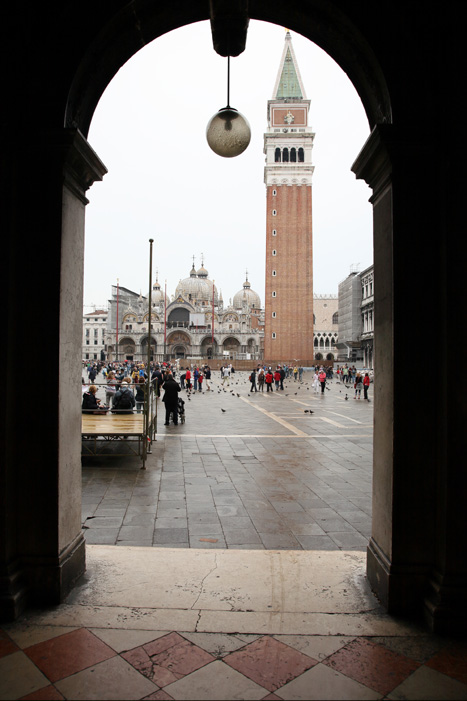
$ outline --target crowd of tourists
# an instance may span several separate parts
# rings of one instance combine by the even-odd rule
[[[127,414],[132,413],[135,407],[138,414],[144,410],[148,373],[145,363],[122,362],[124,363],[111,362],[107,363],[96,362],[87,364],[85,368],[88,377],[89,387],[86,383],[83,376],[83,394],[82,409],[83,413],[95,413],[111,411],[112,413]],[[150,381],[157,397],[160,397],[160,389],[168,379],[174,379],[178,369],[170,363],[151,363],[149,367]],[[99,385],[105,385],[105,404],[96,396]],[[102,381],[98,376],[102,374]]]
[[[82,409],[83,413],[97,413],[110,411],[114,413],[133,413],[135,407],[138,414],[144,411],[148,374],[156,397],[160,397],[160,390],[164,389],[163,401],[166,409],[166,426],[172,416],[174,424],[178,423],[177,419],[180,412],[180,403],[185,404],[178,396],[183,389],[189,398],[192,393],[211,392],[211,368],[208,364],[195,365],[191,364],[183,368],[169,362],[145,364],[127,361],[121,362],[107,362],[97,361],[85,364],[85,371],[88,377],[88,386],[83,376],[83,396]],[[360,399],[363,390],[363,399],[368,400],[368,391],[371,380],[368,372],[359,372],[356,367],[346,364],[334,370],[332,366],[313,366],[311,384],[315,393],[325,394],[327,380],[332,380],[335,372],[340,383],[355,390],[354,399]],[[272,366],[258,364],[250,373],[248,379],[251,384],[249,392],[271,392],[284,390],[284,380],[289,379],[302,384],[304,369],[301,365],[287,364]],[[229,386],[235,372],[233,365],[229,364],[219,368],[221,386]],[[97,397],[98,385],[105,385],[105,403]],[[102,381],[98,382],[101,374]]]
[[[280,391],[284,391],[284,379],[293,378],[294,382],[302,382],[304,369],[302,366],[290,365],[286,364],[282,365],[277,365],[275,369],[271,366],[258,364],[251,372],[249,376],[249,380],[251,384],[250,392],[264,392],[264,387],[266,387],[266,392]]]
[[[184,369],[179,369],[177,365],[169,362],[145,364],[126,361],[122,363],[112,362],[106,363],[102,362],[86,363],[85,370],[88,377],[89,385],[87,385],[83,376],[83,389],[82,412],[91,414],[109,412],[123,414],[132,414],[135,407],[138,414],[143,411],[146,398],[148,374],[156,397],[160,398],[162,388],[164,392],[162,400],[165,404],[167,426],[171,416],[176,426],[178,422],[178,417],[183,411],[184,402],[178,396],[182,389],[186,390],[188,395],[195,391],[202,392],[204,386],[210,391],[211,370],[208,365],[197,366],[188,366]],[[100,384],[105,385],[105,404],[96,395]],[[98,381],[102,374],[102,382]]]

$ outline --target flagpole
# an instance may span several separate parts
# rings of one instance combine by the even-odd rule
[[[167,313],[166,315],[167,309],[167,280],[165,280],[165,285],[164,306],[164,362],[166,362],[166,348],[167,328]]]
[[[214,357],[214,296],[215,284],[214,286],[215,281],[213,279],[212,303],[212,357]]]
[[[116,362],[118,362],[118,352],[119,330],[119,280],[117,277],[117,302],[116,323],[116,352],[115,354]]]

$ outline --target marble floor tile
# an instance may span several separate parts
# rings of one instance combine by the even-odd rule
[[[224,658],[224,662],[258,684],[273,692],[317,663],[310,657],[282,643],[271,637],[265,636],[239,650],[232,653]]]
[[[419,667],[419,663],[407,657],[389,650],[382,646],[364,638],[357,638],[325,660],[324,664],[384,695],[389,693]]]
[[[50,683],[46,676],[40,671],[31,659],[21,651],[17,651],[0,658],[0,699],[7,701],[11,701],[14,699],[19,699],[23,696],[32,693],[49,685]]]
[[[467,640],[458,640],[434,655],[426,664],[427,667],[436,670],[456,679],[464,684],[467,684]]]
[[[112,657],[117,653],[86,629],[81,628],[71,632],[25,648],[24,652],[29,658],[51,682],[55,682],[75,673]]]
[[[115,657],[90,667],[56,683],[56,687],[66,699],[72,699],[76,701],[91,701],[103,699],[108,699],[114,701],[126,701],[141,699],[160,689],[146,677],[138,672],[127,662],[120,657]]]
[[[54,687],[54,686],[50,685],[29,694],[22,697],[21,701],[63,701],[65,697]]]
[[[236,699],[249,699],[253,700],[265,698],[268,692],[265,688],[228,666],[222,661],[217,660],[180,680],[166,686],[164,690],[173,699],[184,701],[192,700],[207,701],[216,701]]]
[[[126,660],[138,671],[160,687],[164,687],[214,660],[213,656],[176,633],[171,633],[127,652],[123,653],[122,657]]]
[[[318,664],[314,667],[279,689],[277,693],[283,700],[304,701],[362,701],[380,699],[382,694],[373,690],[341,673],[331,669],[322,664]]]
[[[388,699],[396,701],[465,701],[467,698],[467,685],[458,681],[424,665],[417,670],[394,689],[387,696]]]

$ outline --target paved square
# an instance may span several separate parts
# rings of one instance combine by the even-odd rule
[[[246,372],[237,372],[229,388],[222,387],[218,373],[214,373],[211,392],[196,393],[186,398],[186,424],[164,426],[163,406],[159,408],[158,433],[147,461],[147,470],[140,470],[140,458],[127,456],[83,457],[83,524],[87,543],[189,548],[365,550],[370,535],[373,426],[373,384],[369,391],[370,402],[354,399],[353,387],[331,381],[324,395],[313,393],[310,373],[304,373],[303,384],[286,379],[284,392],[250,394]]]

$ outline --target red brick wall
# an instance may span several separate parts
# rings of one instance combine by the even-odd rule
[[[267,188],[265,318],[264,361],[280,358],[289,361],[297,360],[302,364],[311,364],[314,356],[313,346],[312,211],[312,186],[284,185],[272,185]],[[272,318],[272,312],[276,312],[276,319]],[[276,339],[272,338],[272,332],[276,332]],[[275,228],[277,236],[271,235]],[[277,297],[271,297],[274,290]]]

